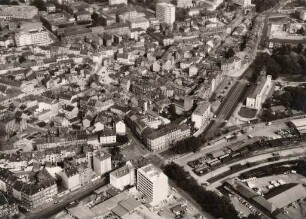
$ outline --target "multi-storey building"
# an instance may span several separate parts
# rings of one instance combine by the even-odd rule
[[[271,75],[267,75],[266,77],[265,73],[261,73],[257,81],[257,85],[254,91],[247,97],[246,102],[246,107],[252,108],[257,110],[261,108],[261,104],[262,104],[264,100],[272,85],[272,77]]]
[[[150,150],[155,151],[162,149],[170,145],[170,144],[174,144],[179,141],[187,138],[190,137],[190,129],[188,125],[184,124],[180,125],[178,125],[174,124],[167,126],[160,129],[146,136],[145,137],[145,141],[147,146]]]
[[[19,212],[18,206],[16,202],[13,198],[2,193],[0,193],[0,217],[3,218],[10,218],[10,217],[18,214]]]
[[[301,9],[300,14],[299,16],[301,20],[305,21],[306,19],[306,10],[302,10]]]
[[[24,46],[31,45],[46,44],[51,42],[49,35],[49,32],[45,29],[36,29],[38,30],[25,31],[19,32],[15,34],[15,40],[16,46]]]
[[[62,171],[57,174],[61,177],[62,181],[63,187],[69,190],[74,190],[80,187],[80,175],[78,171],[75,167],[70,167],[66,168]]]
[[[104,130],[100,135],[100,143],[103,144],[112,144],[116,142],[116,134],[115,130]]]
[[[105,152],[100,152],[100,154],[95,155],[93,158],[93,164],[94,172],[99,175],[105,174],[106,173],[110,171],[111,171],[112,167],[111,166],[111,155]]]
[[[192,0],[177,0],[176,2],[176,6],[179,8],[189,8],[193,6]]]
[[[143,13],[141,13],[136,10],[136,8],[130,5],[123,7],[118,10],[116,14],[117,18],[118,18],[119,22],[125,22],[131,19],[135,19],[138,18],[143,17],[146,15]]]
[[[36,15],[38,14],[38,8],[34,6],[26,6],[0,5],[0,18],[3,18],[8,20],[11,19],[15,18],[16,19],[31,19]]]
[[[32,209],[37,208],[51,201],[52,201],[53,197],[58,194],[57,186],[55,181],[49,173],[44,169],[38,172],[33,173],[29,177],[29,182],[25,182],[18,179],[13,173],[6,169],[0,168],[0,182],[1,187],[0,188],[3,192],[7,192],[9,194],[13,195],[13,197],[19,201],[21,205],[28,209]]]
[[[109,5],[114,5],[123,4],[127,4],[127,0],[108,0]]]
[[[114,187],[118,189],[122,190],[127,186],[133,186],[135,183],[135,169],[131,163],[127,161],[126,165],[110,173],[110,184]]]
[[[194,126],[197,130],[198,129],[206,122],[209,117],[210,112],[211,110],[211,106],[210,102],[204,102],[199,104],[192,114],[191,119],[193,123],[194,121]]]
[[[12,132],[19,131],[23,131],[26,129],[27,129],[27,121],[21,118],[16,118],[14,114],[12,113],[6,113],[8,114],[1,115],[0,118],[0,134],[4,135],[14,133]]]
[[[232,57],[227,60],[222,60],[221,64],[221,68],[222,72],[226,74],[226,75],[230,75],[241,68],[242,62],[243,61],[239,58],[237,57]]]
[[[153,205],[153,206],[158,204],[162,201],[167,198],[169,188],[168,183],[168,177],[159,169],[153,165],[151,164],[150,164],[138,169],[137,170],[137,189],[145,195],[148,199],[151,205]]]
[[[141,28],[145,30],[147,30],[148,29],[150,25],[149,20],[143,17],[139,17],[141,18],[137,18],[128,20],[131,29],[137,28]]]
[[[96,175],[93,171],[91,167],[88,167],[89,163],[86,165],[82,164],[78,166],[78,170],[80,177],[80,184],[81,186],[89,184]],[[86,155],[86,158],[88,161],[87,157]],[[90,162],[91,164],[91,161]]]
[[[162,23],[164,23],[172,25],[175,21],[175,6],[171,4],[163,2],[156,4],[156,18]]]

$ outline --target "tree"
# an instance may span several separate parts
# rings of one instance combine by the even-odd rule
[[[109,149],[109,153],[113,156],[118,156],[116,155],[120,154],[120,150],[121,152],[120,147],[116,146],[113,147],[110,147]]]
[[[248,217],[243,217],[243,219],[261,219],[261,217],[255,214],[249,214]]]
[[[46,9],[46,3],[42,0],[35,0],[30,4],[37,7],[38,9],[38,10],[42,11]]]
[[[175,14],[176,21],[185,21],[186,19],[187,17],[188,19],[188,13],[187,9],[183,8],[176,8],[176,16]]]
[[[22,54],[19,58],[19,63],[23,63],[26,62],[26,59]]]
[[[296,49],[297,53],[301,54],[304,49],[304,47],[302,43],[300,43],[298,44]]]
[[[306,33],[305,29],[302,27],[298,30],[297,31],[296,33],[298,34],[305,35]]]
[[[234,52],[233,48],[229,48],[226,52],[225,54],[225,58],[228,59],[234,56],[235,54],[235,50]]]
[[[206,191],[203,187],[199,185],[195,179],[191,177],[189,173],[185,171],[182,167],[172,162],[172,163],[168,164],[164,167],[164,171],[167,176],[171,179],[175,181],[178,186],[190,194],[190,195],[195,201],[199,203],[203,210],[209,212],[214,216],[218,218],[226,218],[237,219],[238,217],[237,212],[231,202],[227,197],[220,197],[214,192],[210,191]]]

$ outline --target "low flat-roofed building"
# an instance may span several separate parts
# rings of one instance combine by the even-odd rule
[[[306,197],[306,191],[305,187],[301,184],[296,184],[292,183],[290,184],[286,184],[272,189],[264,196],[267,201],[271,203],[275,206],[276,209],[281,209],[298,200]]]
[[[70,215],[74,218],[80,218],[78,219],[88,218],[92,218],[96,217],[96,214],[89,209],[88,207],[81,203],[78,203],[78,204],[70,206],[69,205],[66,209],[69,215]]]
[[[262,196],[258,194],[252,189],[239,179],[235,178],[226,181],[226,183],[230,185],[233,189],[247,199],[247,200],[256,202],[258,206],[256,206],[266,210],[267,212],[272,213],[279,209],[282,209],[297,201],[302,198],[306,198],[306,189],[303,184],[292,183],[286,184],[282,184],[276,187],[272,188],[266,193]]]
[[[292,120],[290,122],[290,126],[291,126],[297,130],[295,131],[297,131],[301,134],[305,134],[306,132],[306,118],[300,118],[302,119],[298,119]]]
[[[117,195],[91,208],[91,211],[95,213],[95,214],[103,217],[104,216],[110,213],[112,208],[116,207],[116,206],[119,202],[128,198],[128,195],[125,193],[121,193]]]

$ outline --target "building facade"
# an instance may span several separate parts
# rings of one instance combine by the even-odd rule
[[[148,148],[152,151],[157,151],[169,146],[170,144],[174,144],[179,141],[187,138],[190,137],[190,129],[188,125],[185,124],[177,126],[178,125],[170,125],[156,131],[152,133],[145,137],[146,143]]]
[[[120,190],[122,190],[127,186],[133,186],[135,183],[135,169],[131,163],[127,161],[126,165],[110,173],[110,184],[114,187]]]
[[[176,2],[176,6],[179,8],[189,8],[193,6],[192,0],[177,0]]]
[[[109,5],[114,5],[123,4],[127,4],[127,0],[108,0]]]
[[[150,25],[149,20],[143,17],[141,17],[139,18],[131,19],[128,21],[130,25],[131,30],[132,29],[136,28],[140,28],[146,30],[148,29]]]
[[[272,77],[273,76],[269,75],[266,76],[262,74],[257,82],[257,85],[254,91],[247,97],[246,102],[246,107],[256,109],[260,109],[263,102],[265,98],[265,96],[271,87],[272,85]]]
[[[175,6],[171,4],[163,2],[162,3],[158,3],[156,6],[156,17],[161,23],[165,23],[171,25],[175,22]]]
[[[111,155],[105,152],[101,152],[100,154],[94,156],[93,158],[93,162],[94,172],[99,175],[102,175],[112,170],[111,162]]]
[[[77,169],[73,167],[69,167],[67,168],[66,168],[61,172],[59,174],[62,180],[62,184],[66,189],[70,190],[74,190],[80,187],[80,175]]]
[[[194,126],[197,130],[198,129],[208,120],[211,110],[211,106],[210,102],[203,102],[205,103],[200,103],[197,107],[192,114],[191,119],[193,123],[194,121]]]
[[[151,164],[150,164],[138,169],[137,170],[137,189],[147,197],[151,205],[156,205],[158,204],[167,198],[169,188],[168,183],[168,177],[158,168]]]
[[[34,45],[50,43],[50,39],[48,31],[44,29],[38,29],[40,30],[36,30],[24,32],[20,32],[15,34],[15,41],[17,47],[21,46]]]
[[[0,18],[3,18],[9,20],[14,18],[15,19],[31,19],[36,15],[38,14],[38,8],[34,6],[25,6],[7,5],[0,5]]]
[[[10,218],[12,216],[19,214],[19,211],[18,206],[16,202],[13,198],[2,193],[0,193],[0,218]]]

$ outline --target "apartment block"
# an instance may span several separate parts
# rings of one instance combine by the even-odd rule
[[[211,106],[210,102],[204,102],[199,104],[192,114],[191,119],[193,123],[194,121],[194,126],[197,130],[198,129],[208,120],[211,110]]]
[[[148,148],[152,151],[157,151],[169,146],[170,144],[174,144],[179,141],[187,138],[190,137],[190,128],[188,125],[184,124],[180,125],[173,124],[168,126],[167,126],[156,131],[155,131],[147,136],[145,136],[146,143]]]
[[[110,184],[114,187],[120,190],[122,190],[127,186],[133,186],[135,183],[135,169],[131,163],[131,162],[128,161],[125,166],[122,167],[110,173]]]
[[[146,30],[148,29],[150,25],[149,20],[143,17],[141,17],[139,18],[131,19],[127,22],[130,24],[130,28],[132,29],[136,28],[140,28]]]
[[[259,77],[257,81],[257,85],[256,87],[247,98],[246,101],[246,107],[252,108],[255,109],[260,109],[261,107],[261,105],[265,99],[265,94],[266,96],[268,92],[272,85],[272,76],[270,75],[266,75],[262,73]]]
[[[51,40],[49,36],[49,32],[45,29],[36,29],[38,30],[25,31],[19,32],[15,34],[15,42],[17,47],[21,46],[34,45],[50,43]]]
[[[95,155],[93,158],[93,162],[94,172],[99,175],[102,175],[112,170],[111,161],[111,155],[105,152],[100,152],[100,154]]]

